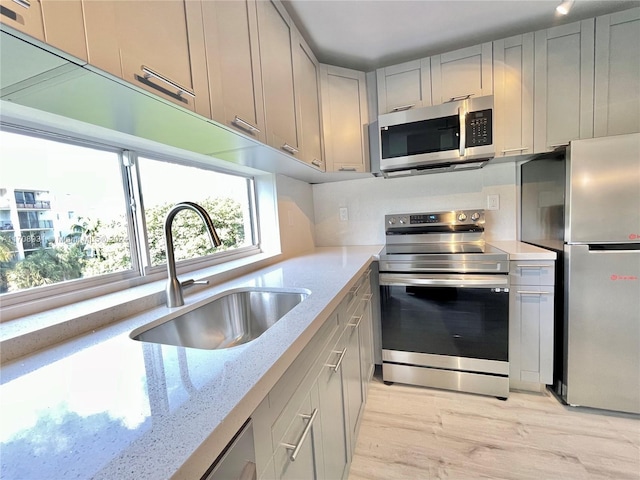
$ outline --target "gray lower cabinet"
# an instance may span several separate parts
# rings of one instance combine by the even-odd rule
[[[510,301],[509,348],[510,388],[530,390],[541,390],[545,385],[553,383],[554,301],[554,261],[512,261],[510,267]]]
[[[285,373],[252,415],[257,474],[259,479],[316,479],[339,480],[347,478],[364,404],[373,363],[370,297],[371,289],[369,271],[359,278],[340,304]]]

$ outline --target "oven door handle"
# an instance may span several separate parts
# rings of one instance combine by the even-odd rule
[[[380,273],[379,280],[380,285],[397,286],[421,286],[469,288],[499,288],[508,291],[509,283],[508,275],[485,275],[463,274],[406,274]]]

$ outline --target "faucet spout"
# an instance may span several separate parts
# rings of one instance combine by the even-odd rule
[[[191,202],[182,202],[175,205],[166,215],[164,226],[164,232],[167,262],[168,279],[166,289],[166,303],[169,308],[185,305],[182,292],[182,286],[177,277],[175,261],[174,243],[172,229],[172,224],[175,217],[181,210],[192,210],[201,218],[204,223],[213,246],[217,247],[222,244],[218,236],[212,221],[206,210],[198,204]]]

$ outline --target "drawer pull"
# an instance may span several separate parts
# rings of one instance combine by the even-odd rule
[[[244,120],[237,116],[235,116],[234,121],[233,119],[232,123],[241,128],[250,132],[255,133],[260,133],[260,130],[256,127],[250,123]]]
[[[531,291],[520,290],[516,291],[517,294],[528,295],[538,295],[551,294],[551,292],[545,291]]]
[[[27,9],[30,8],[30,2],[27,0],[13,0],[13,2],[21,6],[22,7]]]
[[[304,419],[308,419],[309,420],[303,431],[301,436],[297,443],[297,444],[282,443],[281,445],[285,447],[288,450],[293,450],[290,456],[291,461],[295,461],[303,444],[306,439],[319,410],[316,407],[310,415],[306,414],[299,415]]]
[[[337,373],[340,367],[346,353],[347,349],[348,348],[344,348],[341,352],[337,351],[335,351],[331,352],[335,354],[339,353],[340,354],[336,363],[334,364],[327,364],[324,366],[326,366],[332,369],[334,373]]]
[[[348,323],[348,325],[346,326],[352,327],[356,330],[359,326],[361,322],[363,315],[361,315],[358,317],[353,316],[352,319],[357,318],[357,321],[354,323]]]
[[[412,108],[415,106],[415,102],[414,104],[409,104],[405,105],[397,106],[391,109],[391,112],[395,112],[404,111]]]
[[[281,148],[286,151],[294,155],[298,153],[299,151],[298,149],[286,143],[284,144],[283,144]]]
[[[154,78],[168,85],[177,91],[176,95],[181,96],[183,93],[195,99],[195,93],[188,89],[183,87],[164,76],[154,71],[143,65],[142,64],[141,69],[144,79]]]
[[[516,267],[521,268],[551,268],[552,266],[553,265],[545,264],[528,264],[524,265],[516,264]]]

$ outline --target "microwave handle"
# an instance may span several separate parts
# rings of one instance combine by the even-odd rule
[[[459,107],[458,110],[460,130],[459,149],[459,156],[464,158],[465,154],[466,134],[466,107]]]

